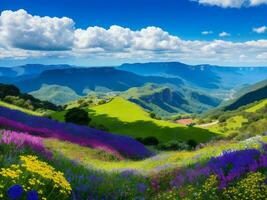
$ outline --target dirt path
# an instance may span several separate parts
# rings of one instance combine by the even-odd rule
[[[218,124],[219,122],[217,119],[216,121],[210,123],[197,125],[195,126],[199,127],[207,127]]]

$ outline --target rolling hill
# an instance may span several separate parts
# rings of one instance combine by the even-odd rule
[[[145,112],[142,108],[135,104],[120,97],[115,97],[111,102],[101,105],[93,107],[87,109],[92,120],[89,126],[98,127],[105,127],[109,132],[114,133],[131,136],[135,138],[140,137],[144,137],[153,136],[157,138],[162,142],[174,140],[181,140],[186,141],[190,139],[193,139],[198,142],[203,142],[207,141],[217,135],[211,132],[200,128],[188,127],[167,121],[152,119],[149,115],[149,113]],[[65,112],[61,112],[52,114],[52,118],[63,121]]]
[[[238,109],[230,110],[226,111],[221,109],[222,110],[217,110],[213,112],[210,116],[206,116],[206,118],[216,119],[218,123],[211,124],[213,125],[202,127],[214,132],[223,134],[227,136],[233,137],[237,139],[246,139],[253,136],[258,135],[265,135],[267,131],[267,98],[238,107]]]
[[[178,113],[200,113],[209,109],[218,106],[222,100],[190,89],[167,86],[167,85],[146,84],[145,86],[141,87],[135,87],[128,90],[122,93],[121,96],[143,107],[143,108],[153,112],[160,116],[164,117],[168,117],[174,115]]]
[[[238,98],[232,103],[231,103],[224,108],[224,110],[234,110],[242,106],[244,106],[251,103],[258,101],[260,101],[267,98],[267,81],[265,81],[258,84],[257,84],[253,87],[254,86],[250,86],[247,93],[242,96]],[[256,88],[254,91],[253,88]],[[259,86],[260,84],[260,88]]]
[[[69,88],[64,86],[54,85],[42,85],[42,86],[39,90],[31,92],[30,94],[36,98],[41,100],[44,101],[48,101],[58,105],[63,105],[81,98],[76,92]]]
[[[19,107],[33,111],[40,110],[51,110],[58,111],[62,110],[62,108],[52,103],[47,101],[43,101],[36,98],[28,94],[22,93],[17,87],[13,85],[9,85],[3,84],[0,83],[0,100],[5,102],[6,103],[15,105]]]

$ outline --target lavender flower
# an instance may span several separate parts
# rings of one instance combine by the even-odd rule
[[[46,157],[51,159],[52,157],[52,153],[46,149],[43,143],[43,138],[35,136],[31,136],[31,135],[25,133],[21,133],[13,131],[0,131],[0,145],[1,143],[8,144],[12,144],[16,145],[17,148],[21,148],[25,146],[28,146],[34,150],[46,156]]]
[[[0,125],[6,127],[16,129],[25,132],[38,135],[42,137],[54,138],[69,141],[84,146],[89,146],[93,148],[103,149],[104,150],[114,154],[121,158],[121,155],[132,158],[137,158],[141,159],[152,155],[152,153],[142,144],[129,137],[120,135],[112,134],[84,126],[79,126],[74,124],[68,123],[62,123],[43,117],[31,116],[19,111],[6,108],[0,106]]]

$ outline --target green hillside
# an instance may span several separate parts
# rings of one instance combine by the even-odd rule
[[[147,112],[137,105],[120,97],[116,97],[110,102],[105,104],[87,108],[89,114],[92,119],[90,125],[97,128],[101,127],[105,127],[108,132],[132,136],[133,138],[142,137],[153,136],[158,138],[162,142],[173,140],[185,140],[193,139],[199,142],[204,142],[218,135],[208,130],[197,128],[184,126],[167,121],[152,119]],[[67,111],[57,112],[53,113],[51,117],[55,119],[60,121],[64,121],[64,116]]]
[[[18,110],[25,113],[32,115],[38,116],[42,116],[42,114],[38,112],[30,110],[14,105],[1,101],[0,102],[0,106],[3,107],[9,108],[14,110]]]
[[[206,94],[196,91],[190,89],[185,87],[181,88],[177,88],[173,86],[167,85],[147,84],[142,87],[135,87],[130,89],[126,91],[121,94],[122,97],[131,101],[139,105],[145,109],[153,112],[162,117],[168,117],[173,116],[179,113],[201,113],[218,105],[222,102],[218,98],[212,97]]]
[[[234,110],[246,105],[247,105],[254,102],[262,100],[267,98],[267,82],[265,81],[266,82],[262,82],[255,85],[254,88],[256,88],[255,90],[247,92],[247,93],[237,99],[232,103],[228,105],[223,109],[228,110]],[[256,87],[258,87],[259,84],[262,87],[258,88]],[[253,88],[254,87],[252,85],[251,88]],[[266,84],[263,84],[264,83]]]
[[[48,85],[44,84],[40,89],[32,92],[30,94],[36,98],[37,98],[43,101],[48,101],[58,105],[63,105],[75,100],[79,99],[82,96],[80,96],[73,90],[68,87],[64,86],[56,85]]]
[[[265,107],[266,105],[267,107],[267,99],[266,98],[265,100],[258,102],[254,105],[250,107],[247,109],[246,108],[246,112],[255,112]]]
[[[135,104],[123,99],[123,98],[118,97],[106,104],[94,107],[89,109],[89,112],[93,119],[91,124],[95,126],[103,125],[108,128],[109,132],[116,133],[127,135],[134,137],[141,137],[154,136],[158,138],[159,140],[164,141],[176,140],[177,139],[184,140],[193,139],[199,142],[203,142],[208,140],[215,135],[215,134],[206,130],[192,127],[187,127],[170,122],[166,121],[158,120],[150,118],[148,113],[141,108]]]
[[[213,119],[217,119],[219,122],[210,126],[203,127],[209,130],[214,132],[223,134],[226,136],[230,136],[243,139],[256,135],[260,135],[265,133],[267,131],[266,126],[267,128],[267,99],[265,99],[260,101],[252,103],[231,111],[217,111],[207,118]]]

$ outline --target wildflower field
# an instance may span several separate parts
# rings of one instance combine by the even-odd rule
[[[218,142],[192,152],[176,152],[162,153],[143,160],[137,161],[126,159],[122,160],[111,154],[102,150],[84,147],[55,139],[48,139],[23,133],[11,131],[1,131],[1,157],[0,194],[2,199],[122,199],[242,199],[247,196],[251,199],[266,199],[267,183],[267,145],[263,142],[267,141],[266,137],[257,137],[237,143],[230,142],[226,144]],[[246,196],[243,195],[246,190]]]
[[[77,125],[57,122],[49,119],[25,114],[18,111],[6,109],[1,107],[0,122],[1,127],[0,134],[0,199],[11,200],[69,200],[96,200],[100,199],[107,200],[120,200],[128,199],[132,200],[169,199],[219,199],[254,199],[258,200],[267,199],[267,136],[256,136],[242,141],[220,140],[208,143],[194,150],[172,151],[157,151],[149,149],[142,144],[128,137],[116,135]]]

